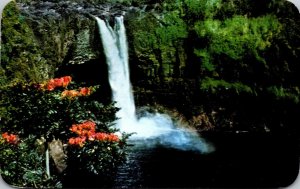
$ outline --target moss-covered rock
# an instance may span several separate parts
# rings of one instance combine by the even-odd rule
[[[48,77],[52,66],[46,64],[46,59],[42,56],[43,52],[39,47],[39,45],[31,28],[27,23],[22,15],[18,9],[15,2],[10,2],[5,8],[3,12],[2,23],[1,50],[0,83],[6,84],[12,82],[25,80],[34,81],[40,81]]]

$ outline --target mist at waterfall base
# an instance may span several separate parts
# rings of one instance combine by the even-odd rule
[[[170,116],[166,114],[157,113],[143,112],[137,119],[133,95],[131,87],[128,60],[128,49],[125,29],[122,16],[116,17],[115,18],[114,28],[111,27],[108,22],[97,17],[95,17],[98,24],[100,35],[102,41],[108,67],[109,77],[109,81],[116,106],[120,108],[116,115],[119,119],[116,121],[116,125],[120,130],[121,132],[132,133],[128,141],[134,142],[134,144],[148,147],[163,146],[183,150],[188,150],[197,151],[203,153],[207,153],[212,151],[213,147],[207,143],[195,132],[179,126],[178,124],[174,122]]]
[[[129,127],[123,127],[126,129],[122,129],[122,124],[120,130],[131,133],[136,133],[130,139],[135,141],[135,145],[139,145],[142,147],[155,147],[160,146],[178,149],[188,151],[197,151],[203,153],[208,153],[213,151],[213,146],[209,144],[195,132],[186,128],[182,128],[175,123],[170,116],[166,114],[156,113],[143,112],[143,115],[134,123]]]

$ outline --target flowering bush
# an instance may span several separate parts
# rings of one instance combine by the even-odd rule
[[[18,140],[18,136],[13,134],[9,134],[6,132],[2,134],[2,138],[8,143],[13,144],[17,144]]]
[[[124,161],[126,153],[126,140],[129,135],[123,134],[116,135],[117,130],[113,125],[113,121],[116,119],[115,114],[118,109],[113,104],[102,104],[94,93],[98,90],[98,86],[83,87],[76,85],[70,76],[63,76],[65,77],[55,78],[38,84],[34,83],[18,83],[6,87],[2,87],[0,97],[0,133],[2,137],[2,145],[6,148],[20,150],[18,145],[25,144],[29,147],[23,150],[29,150],[25,154],[37,154],[37,148],[29,148],[34,143],[25,143],[29,137],[33,140],[38,141],[43,141],[41,145],[45,147],[42,153],[45,153],[49,143],[55,139],[60,140],[66,146],[65,151],[67,168],[61,175],[65,175],[72,176],[75,171],[80,174],[109,175],[118,165]],[[12,169],[18,172],[17,169],[32,171],[26,164],[20,164],[20,168]],[[55,169],[55,164],[51,161],[52,176],[59,174]],[[40,161],[36,161],[38,167],[45,172],[44,163],[39,164]],[[13,175],[13,173],[3,175],[4,180],[11,180],[9,175]],[[4,152],[0,151],[0,157],[8,157]],[[0,165],[2,173],[8,167]],[[48,174],[47,180],[51,179]],[[7,161],[11,161],[10,157]],[[13,165],[9,163],[6,165]]]
[[[71,166],[72,173],[74,170],[91,174],[95,174],[105,176],[113,176],[113,174],[117,165],[124,160],[125,151],[123,150],[125,142],[125,138],[120,138],[115,134],[112,133],[94,132],[91,130],[84,130],[80,131],[76,130],[77,136],[69,138],[68,144],[69,144],[67,149],[69,157],[71,157],[74,159],[68,161],[75,166]],[[78,154],[82,158],[77,158]]]
[[[66,90],[62,92],[61,97],[64,98],[69,98],[71,99],[77,97],[83,96],[87,96],[91,95],[92,91],[93,93],[93,88],[91,87],[87,88],[89,87],[83,87],[85,88],[81,88],[78,90]]]
[[[11,134],[3,133],[0,138],[0,160],[1,164],[0,173],[3,179],[9,184],[20,187],[48,188],[62,188],[61,182],[59,182],[58,178],[55,174],[51,177],[48,177],[44,166],[45,162],[45,157],[38,149],[39,146],[35,143],[35,137],[31,135],[25,139],[21,139],[16,135]]]
[[[96,124],[94,122],[90,121],[86,121],[80,124],[74,124],[70,129],[70,130],[78,135],[78,137],[74,138],[74,137],[69,139],[69,144],[83,146],[86,139],[90,141],[99,140],[97,141],[102,141],[119,142],[119,137],[116,135],[112,133],[110,133],[96,132],[95,129]]]
[[[113,133],[97,132],[96,123],[92,121],[88,120],[81,123],[72,125],[69,130],[74,134],[74,137],[69,138],[68,145],[68,152],[69,156],[73,158],[70,163],[74,165],[71,170],[74,172],[84,172],[88,174],[92,174],[101,175],[102,177],[106,177],[113,176],[116,166],[117,165],[124,160],[124,151],[120,150],[124,147],[126,137],[120,139],[119,136]],[[80,154],[82,158],[75,158]]]
[[[58,87],[67,87],[71,81],[73,79],[69,76],[66,76],[64,77],[52,79],[45,83],[46,84],[41,84],[40,87],[43,88],[47,89],[47,90],[51,91]]]

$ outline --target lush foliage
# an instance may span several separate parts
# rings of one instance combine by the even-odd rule
[[[137,68],[136,72],[144,72],[135,84],[146,90],[150,87],[160,91],[178,94],[171,100],[166,98],[156,99],[160,103],[173,107],[174,101],[179,103],[175,106],[190,116],[196,116],[204,112],[211,114],[210,119],[213,125],[221,127],[228,127],[234,129],[243,123],[248,131],[253,129],[255,125],[262,125],[258,130],[264,130],[265,126],[272,127],[276,130],[287,124],[296,110],[299,110],[299,47],[299,13],[289,2],[281,1],[219,0],[212,1],[203,0],[167,0],[159,2],[154,11],[144,13],[142,17],[128,21],[129,28],[132,33],[132,50],[143,69]],[[293,104],[293,108],[285,110],[276,108],[286,103]],[[153,82],[140,82],[146,78],[161,78]],[[284,115],[276,122],[271,120],[271,116]],[[223,120],[229,120],[234,126],[225,124]],[[181,92],[187,88],[193,93]],[[246,115],[253,115],[253,120],[248,119]],[[194,84],[189,84],[190,80],[194,80]],[[183,103],[181,99],[186,99]],[[208,112],[218,112],[213,114]],[[169,37],[169,33],[173,38]]]
[[[47,188],[52,187],[61,188],[61,184],[56,176],[48,177],[44,166],[45,162],[45,157],[39,149],[41,146],[37,145],[36,141],[36,137],[32,135],[27,137],[26,139],[20,138],[16,135],[12,134],[3,133],[0,139],[0,158],[1,164],[0,173],[3,179],[8,183],[15,186],[22,187]]]
[[[70,138],[68,142],[70,146],[68,152],[69,156],[74,158],[72,163],[74,167],[76,167],[84,162],[83,166],[79,166],[79,171],[87,171],[92,174],[112,175],[114,169],[124,157],[124,153],[120,149],[125,143],[124,139],[121,140],[117,135],[112,133],[96,132],[96,124],[90,121],[86,121],[80,124],[75,124],[69,129],[77,136]],[[79,155],[83,156],[80,159],[76,158]],[[101,158],[99,158],[99,154],[101,154]]]
[[[46,60],[42,56],[42,52],[39,48],[35,39],[33,32],[30,28],[25,21],[24,17],[20,15],[20,13],[16,6],[15,2],[10,2],[5,8],[2,15],[2,20],[1,25],[2,30],[1,41],[1,54],[0,77],[0,84],[3,85],[9,82],[16,82],[24,80],[39,82],[48,77],[49,65],[45,64]]]
[[[141,19],[133,19],[129,21],[128,26],[131,37],[133,39],[131,43],[133,48],[141,60],[146,58],[147,64],[153,64],[152,68],[153,70],[151,75],[153,78],[153,73],[158,73],[160,81],[164,79],[164,77],[176,76],[180,75],[179,71],[174,67],[173,62],[177,62],[179,64],[180,58],[184,60],[184,57],[179,57],[181,51],[185,51],[183,49],[179,49],[182,45],[184,40],[188,35],[188,27],[182,18],[182,12],[179,10],[174,10],[171,4],[166,3],[162,5],[164,6],[163,15],[150,13],[146,13]]]
[[[195,25],[195,30],[200,38],[208,42],[202,45],[201,49],[195,49],[196,55],[201,58],[200,65],[201,63],[201,72],[212,77],[220,78],[226,81],[239,81],[252,86],[258,83],[257,82],[256,77],[261,74],[262,71],[267,72],[270,63],[263,56],[266,50],[268,50],[272,44],[275,37],[280,33],[281,26],[275,16],[267,15],[263,17],[253,18],[247,18],[240,16],[235,16],[230,19],[226,19],[225,21],[213,20],[208,19],[204,21],[198,21]]]
[[[9,183],[17,186],[36,187],[46,187],[50,184],[52,188],[63,175],[70,176],[74,173],[91,174],[99,174],[113,177],[114,169],[125,160],[125,151],[127,135],[123,134],[116,135],[117,129],[113,127],[113,123],[117,109],[111,104],[105,105],[95,100],[93,94],[98,88],[94,86],[88,87],[80,87],[73,82],[71,76],[67,76],[58,78],[51,79],[42,83],[16,83],[10,86],[2,87],[1,100],[1,125],[0,129],[2,134],[0,157],[4,160],[1,166],[2,178]],[[51,155],[53,150],[49,145],[54,139],[59,141],[68,146],[61,155],[66,157],[65,162],[67,169],[61,174],[54,168],[58,166],[54,160],[50,166],[53,173],[51,177],[45,173],[45,151],[48,147]],[[19,174],[15,181],[13,177]],[[44,146],[42,151],[39,146]]]
[[[161,104],[178,110],[186,116],[197,129],[275,131],[287,130],[291,133],[299,133],[299,127],[295,124],[300,110],[300,60],[300,14],[289,2],[282,0],[261,1],[257,0],[73,0],[79,3],[87,3],[91,6],[106,3],[134,6],[138,11],[129,11],[125,20],[129,44],[132,82],[140,104]],[[16,3],[12,2],[4,9],[2,23],[0,79],[0,158],[1,162],[0,173],[7,182],[14,185],[28,187],[61,187],[61,178],[68,177],[74,182],[74,176],[84,174],[87,178],[101,174],[101,178],[113,176],[116,166],[124,160],[127,134],[118,134],[112,123],[116,118],[114,113],[118,110],[111,104],[103,104],[95,93],[97,86],[82,86],[75,83],[70,76],[48,79],[61,64],[84,59],[83,56],[94,58],[102,53],[89,52],[100,48],[94,44],[94,49],[88,45],[98,39],[93,20],[88,18],[81,20],[80,16],[73,20],[63,14],[58,20],[46,20],[32,19],[29,23],[16,7]],[[61,147],[61,161],[68,166],[61,174],[58,170],[59,165],[52,154],[53,150],[50,146],[54,139],[62,142],[66,148]],[[53,161],[50,162],[51,176],[46,173],[45,165],[47,148]],[[17,0],[22,3],[31,3],[33,0]],[[48,0],[59,4],[59,0]],[[78,44],[73,40],[82,40]],[[77,57],[71,57],[78,52]],[[36,26],[35,30],[29,26]],[[91,73],[89,68],[87,75]]]

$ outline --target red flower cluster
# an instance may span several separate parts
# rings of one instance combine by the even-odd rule
[[[79,92],[81,96],[87,96],[91,94],[92,90],[92,88],[91,87],[87,88],[89,87],[84,87],[79,89],[81,90]]]
[[[67,87],[71,81],[72,80],[71,76],[64,76],[64,77],[52,79],[47,82],[44,86],[47,90],[51,91],[53,90],[57,87]]]
[[[116,135],[112,133],[106,134],[108,133],[104,133],[98,132],[97,134],[96,132],[94,136],[93,136],[95,140],[104,141],[114,142],[118,142],[119,141],[119,137]]]
[[[69,140],[69,144],[72,145],[77,145],[81,147],[83,146],[86,140],[86,138],[84,137],[77,137],[75,138],[70,138]]]
[[[80,94],[78,91],[74,90],[66,90],[62,92],[61,97],[63,98],[67,98],[65,97],[69,98],[73,98],[79,96]]]
[[[85,88],[80,88],[80,90],[79,91],[75,90],[67,90],[63,91],[61,95],[63,99],[64,98],[66,97],[68,98],[72,98],[80,96],[87,96],[91,94],[92,90],[92,88],[90,87],[83,87]]]
[[[6,132],[2,134],[2,138],[7,142],[11,144],[17,144],[18,140],[19,139],[17,135],[11,134],[9,134]]]
[[[90,121],[86,121],[80,124],[73,124],[71,128],[70,127],[70,131],[74,132],[75,133],[80,136],[84,137],[88,137],[93,135],[94,133],[95,135],[96,124],[94,122]]]
[[[82,147],[88,138],[89,141],[93,141],[95,140],[100,141],[117,142],[119,141],[119,137],[116,135],[112,133],[108,133],[96,132],[96,125],[94,122],[90,121],[86,121],[80,124],[73,124],[70,130],[78,135],[78,137],[74,137],[69,139],[69,144],[72,145],[77,145],[81,147]]]

